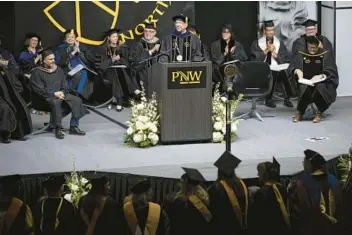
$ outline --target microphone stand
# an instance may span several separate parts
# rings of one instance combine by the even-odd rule
[[[226,113],[226,130],[225,139],[226,147],[226,151],[231,152],[231,127],[232,123],[231,110],[231,102],[233,98],[234,94],[232,90],[228,89],[227,94],[228,92],[228,98],[225,103],[226,105],[225,111]]]

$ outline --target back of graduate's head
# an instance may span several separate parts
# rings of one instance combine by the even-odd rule
[[[100,195],[107,196],[109,195],[110,187],[110,182],[108,178],[109,177],[103,176],[97,176],[99,177],[95,177],[92,179],[90,181],[92,187],[90,191],[90,194]]]
[[[151,187],[151,183],[149,179],[144,179],[139,181],[131,188],[132,196],[132,202],[135,204],[146,204],[150,201],[152,200],[153,193]]]
[[[3,196],[6,196],[17,197],[19,194],[21,186],[21,176],[17,174],[15,175],[11,175],[2,177],[0,180],[1,189],[0,191]]]
[[[218,180],[235,181],[239,180],[235,173],[235,170],[241,162],[242,161],[235,156],[233,155],[228,151],[225,151],[220,157],[214,164],[218,169]]]
[[[309,174],[310,173],[312,173],[318,170],[324,171],[324,169],[326,162],[325,158],[320,154],[317,152],[313,150],[308,149],[304,151],[304,155],[305,154],[303,165],[304,167],[304,171]]]
[[[47,179],[43,182],[43,187],[46,189],[48,196],[61,196],[64,190],[64,185],[66,181],[64,175],[59,175],[55,176],[52,176]]]
[[[279,182],[280,178],[280,165],[274,157],[273,158],[273,162],[263,162],[258,164],[257,167],[259,182],[262,184],[266,182],[270,182],[274,183],[275,182]]]

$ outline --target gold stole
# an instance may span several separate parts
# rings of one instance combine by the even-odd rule
[[[265,183],[265,185],[270,186],[272,186],[275,194],[276,199],[280,207],[280,209],[286,224],[289,229],[291,227],[290,222],[289,215],[286,207],[280,192],[276,184],[270,183]]]
[[[193,205],[203,216],[206,220],[208,222],[210,222],[212,218],[212,215],[206,206],[198,197],[194,195],[192,195],[188,196],[189,201],[193,204]]]
[[[59,221],[58,216],[61,210],[62,205],[63,201],[63,198],[61,198],[59,205],[56,212],[56,218],[55,222],[54,231],[56,230],[59,224]],[[42,203],[41,210],[42,215],[41,220],[40,228],[43,233],[43,225],[44,211],[44,207],[45,201],[48,199],[44,199]]]
[[[17,217],[23,204],[24,203],[20,200],[16,198],[12,198],[11,204],[10,205],[8,209],[5,213],[4,215],[4,219],[7,229],[7,231],[9,231],[12,225],[12,224]]]
[[[224,188],[229,198],[229,199],[237,218],[238,219],[242,230],[243,230],[247,229],[247,225],[248,205],[248,191],[246,186],[242,180],[240,180],[240,182],[243,188],[245,196],[245,208],[243,213],[242,210],[239,204],[237,197],[231,187],[223,180],[220,181],[220,182]],[[244,220],[243,222],[243,218],[244,216]]]
[[[157,230],[160,218],[161,207],[157,204],[149,202],[149,208],[147,220],[144,232],[145,235],[147,234],[152,235],[156,235]],[[141,232],[141,228],[139,227],[138,222],[132,202],[128,202],[124,204],[124,213],[130,228],[133,234],[134,235],[138,234],[142,234]]]
[[[82,218],[88,227],[86,232],[85,235],[92,235],[94,232],[95,227],[98,219],[99,219],[100,215],[102,212],[104,208],[107,198],[108,197],[102,196],[103,197],[99,197],[99,201],[98,201],[96,206],[95,206],[90,222],[88,216],[83,210],[83,209],[80,210],[80,214]]]

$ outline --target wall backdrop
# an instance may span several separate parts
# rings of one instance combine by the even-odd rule
[[[304,34],[304,26],[300,25],[304,22],[309,18],[312,19],[317,20],[317,1],[260,1],[260,5],[259,9],[260,13],[260,21],[269,20],[275,20],[274,22],[276,26],[275,31],[276,36],[283,41],[289,52],[291,53],[292,47],[293,42],[303,34]]]

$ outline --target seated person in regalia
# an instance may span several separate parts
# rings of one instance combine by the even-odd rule
[[[79,119],[85,115],[85,110],[83,106],[82,100],[78,97],[69,93],[70,91],[66,76],[61,68],[55,64],[55,58],[54,53],[49,49],[47,49],[42,51],[43,62],[41,66],[36,68],[32,73],[31,78],[32,97],[34,94],[43,107],[50,107],[51,111],[51,128],[55,130],[55,136],[59,139],[63,139],[65,135],[62,131],[62,119],[65,113],[67,114],[71,112],[71,117],[69,134],[74,135],[85,135],[85,132],[79,129]]]
[[[319,48],[320,41],[314,36],[306,36],[306,49],[303,51],[299,51],[294,57],[289,69],[291,73],[297,76],[300,90],[300,94],[297,106],[298,112],[293,119],[293,122],[301,121],[304,114],[309,104],[313,103],[317,106],[318,110],[313,120],[314,123],[318,123],[322,121],[323,118],[322,113],[327,110],[331,104],[335,102],[337,95],[336,90],[339,84],[339,78],[336,64],[332,52]],[[312,86],[303,84],[300,83],[300,79],[307,79],[317,83],[313,84]]]
[[[210,60],[210,52],[208,47],[201,41],[201,51],[203,55],[205,60],[208,61]],[[201,36],[200,32],[197,27],[196,25],[193,25],[187,30],[191,33],[195,35],[201,40]]]
[[[25,41],[24,48],[21,52],[19,58],[19,65],[22,70],[22,72],[26,74],[30,74],[31,70],[34,68],[39,66],[41,61],[41,56],[38,52],[43,49],[41,45],[41,37],[36,34],[32,34],[32,33],[26,35],[26,39]]]
[[[120,41],[119,37],[120,29],[110,29],[106,35],[106,39],[105,44],[97,48],[95,55],[95,66],[98,72],[105,78],[111,82],[112,86],[112,94],[115,99],[117,104],[116,111],[120,112],[124,109],[122,105],[124,96],[128,96],[133,95],[138,96],[140,93],[139,87],[134,77],[130,76],[129,66],[129,49],[127,45]],[[128,94],[124,94],[123,84],[126,84]],[[111,66],[125,66],[125,68],[114,68]]]
[[[59,45],[55,52],[55,62],[58,66],[62,68],[66,75],[67,74],[77,66],[81,64],[84,68],[71,76],[67,75],[69,80],[69,87],[77,92],[80,96],[86,100],[88,100],[93,91],[93,81],[90,77],[92,74],[88,69],[94,61],[94,59],[90,52],[84,48],[81,47],[78,40],[77,41],[78,33],[73,29],[69,29],[64,32],[65,39],[63,43]]]

